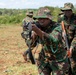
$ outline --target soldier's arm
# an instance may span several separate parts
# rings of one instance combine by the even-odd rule
[[[76,36],[75,36],[72,41],[71,46],[72,48],[76,47]]]
[[[52,42],[57,42],[59,38],[60,34],[60,33],[59,30],[60,32],[60,27],[57,27],[56,30],[55,28],[53,32],[48,34],[48,33],[45,32],[40,29],[35,25],[33,25],[32,29],[33,27],[33,29],[36,33],[43,41],[47,42],[54,41]]]
[[[75,30],[75,34],[73,39],[71,43],[70,50],[70,54],[71,52],[70,58],[72,55],[72,51],[75,51],[76,49],[76,27]]]
[[[61,40],[62,40],[61,30],[61,26],[59,26],[55,28],[52,32],[53,33],[50,33],[49,37],[50,41],[57,42],[57,43]]]
[[[75,34],[73,39],[71,43],[71,47],[74,48],[76,47],[76,27],[75,29]]]

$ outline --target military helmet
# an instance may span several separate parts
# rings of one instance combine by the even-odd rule
[[[65,3],[63,8],[60,9],[63,11],[68,10],[72,10],[74,7],[72,3]]]
[[[32,17],[36,19],[43,18],[49,18],[51,21],[52,17],[52,16],[49,9],[47,8],[40,8],[37,14],[37,16]]]
[[[25,14],[28,16],[33,16],[33,11],[30,11]]]

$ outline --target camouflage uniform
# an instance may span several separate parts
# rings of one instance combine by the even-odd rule
[[[64,22],[67,34],[68,42],[69,42],[69,46],[73,48],[72,53],[72,57],[70,58],[71,62],[69,63],[71,63],[71,67],[73,72],[73,75],[76,75],[76,16],[73,12],[70,19],[68,19],[68,18],[65,14],[59,19],[61,20],[60,23],[63,19]],[[60,10],[65,11],[69,10],[73,11],[72,8],[73,8],[73,4],[69,3],[65,3],[64,6],[65,7]]]
[[[64,14],[62,10],[58,15],[58,17],[57,22],[60,23],[61,21],[61,16],[62,18]]]
[[[23,28],[24,28],[24,24],[29,22],[33,22],[33,11],[30,11],[26,13],[26,18],[23,19],[22,24]],[[24,29],[22,30],[26,31]]]
[[[29,37],[29,30],[25,28],[25,25],[30,22],[33,22],[33,11],[30,11],[26,13],[26,18],[23,19],[22,24],[23,28],[23,32],[21,34],[22,36],[25,40],[26,45],[29,47],[29,43],[32,45],[31,41]],[[23,53],[23,56],[25,61],[28,61],[29,59],[27,56],[28,52],[29,54],[29,49],[27,50]],[[34,45],[35,45],[35,44],[34,43]],[[32,49],[33,49],[33,48],[32,47]],[[27,58],[28,58],[28,59],[27,60]]]
[[[52,21],[50,16],[49,13],[50,12],[43,12],[45,13],[40,13],[39,15],[34,18],[36,18],[40,19],[40,18],[44,19],[42,18],[49,18],[51,20],[49,25],[45,27],[42,27],[41,29],[42,31],[47,33],[49,36],[50,37],[46,37],[43,35],[42,34],[43,38],[44,39],[40,39],[40,43],[42,44],[42,49],[40,53],[39,52],[39,57],[37,61],[37,64],[39,72],[40,75],[50,75],[51,71],[52,73],[52,75],[66,75],[68,73],[69,67],[68,59],[66,55],[66,51],[64,47],[64,44],[62,42],[61,32],[61,28],[60,27],[56,27],[60,25]]]

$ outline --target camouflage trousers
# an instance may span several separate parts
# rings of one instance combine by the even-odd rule
[[[70,61],[71,65],[72,75],[76,75],[76,61],[73,60],[73,58],[70,58],[71,63]]]
[[[73,74],[71,75],[76,75],[76,45],[72,52],[72,57],[70,59],[71,63],[70,61],[71,65],[72,72]]]
[[[69,66],[68,58],[65,59],[65,60],[61,62],[57,62],[54,60],[48,61],[50,62],[40,61],[38,59],[37,63],[39,74],[40,75],[69,75],[69,70],[70,64]]]

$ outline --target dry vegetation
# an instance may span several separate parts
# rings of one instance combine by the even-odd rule
[[[25,43],[20,34],[22,30],[21,26],[17,25],[18,26],[11,25],[13,26],[0,26],[0,75],[38,75],[37,68],[36,66],[31,64],[32,63],[24,63],[24,60],[22,54],[27,48],[27,45],[26,47]]]

